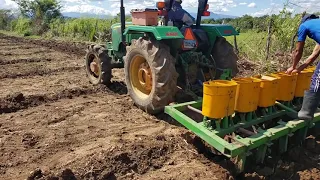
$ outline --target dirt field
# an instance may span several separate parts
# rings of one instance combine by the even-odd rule
[[[312,139],[308,142],[308,148],[296,148],[279,160],[276,166],[264,167],[252,167],[252,172],[247,173],[240,177],[235,177],[229,161],[221,157],[212,155],[197,138],[163,114],[157,117],[151,116],[136,108],[128,95],[123,80],[124,74],[121,68],[113,71],[114,76],[112,85],[108,88],[103,86],[93,87],[86,78],[83,63],[85,44],[40,40],[32,40],[6,36],[0,33],[0,153],[0,179],[69,179],[218,179],[320,179],[320,143]]]

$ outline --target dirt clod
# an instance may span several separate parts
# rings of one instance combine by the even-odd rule
[[[16,92],[16,93],[8,95],[7,98],[9,101],[16,102],[21,102],[25,100],[24,95],[20,92]]]
[[[64,180],[76,180],[76,178],[74,174],[71,169],[66,169],[62,171],[60,177]]]
[[[32,147],[36,145],[38,141],[38,136],[37,138],[34,134],[30,133],[27,133],[23,135],[22,142],[26,147]]]
[[[39,169],[35,169],[34,171],[30,172],[30,174],[27,178],[27,180],[35,180],[41,178],[43,176],[42,173],[41,169],[37,168]]]

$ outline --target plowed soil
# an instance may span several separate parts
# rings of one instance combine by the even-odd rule
[[[95,87],[90,84],[86,78],[83,61],[86,44],[80,43],[27,39],[0,34],[0,179],[119,179],[244,179],[320,179],[319,165],[320,161],[320,144],[315,137],[311,137],[307,147],[299,147],[292,150],[282,158],[278,160],[276,166],[252,167],[251,171],[240,176],[235,176],[232,166],[228,160],[209,152],[202,142],[190,132],[163,114],[156,117],[150,115],[135,107],[127,92],[124,82],[124,73],[122,69],[113,70],[114,79],[110,87],[99,86]]]

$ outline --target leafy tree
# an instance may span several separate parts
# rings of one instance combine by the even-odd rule
[[[9,25],[13,18],[13,16],[10,10],[6,10],[0,9],[0,29],[7,29]]]
[[[216,24],[217,22],[213,19],[203,19],[201,22],[201,23],[206,24]]]
[[[117,13],[116,17],[112,19],[112,23],[120,23],[121,21],[121,14],[119,13]],[[125,17],[125,21],[128,22],[132,21],[131,15],[128,16],[127,14]]]
[[[61,15],[60,11],[61,7],[60,3],[56,0],[13,0],[18,4],[21,14],[24,16],[31,19],[34,26],[37,34],[41,34],[48,28],[48,24],[54,19],[60,17]]]

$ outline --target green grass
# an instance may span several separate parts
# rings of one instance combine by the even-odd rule
[[[252,61],[258,61],[264,59],[265,59],[266,53],[265,48],[266,50],[267,34],[268,33],[263,32],[259,32],[259,33],[252,31],[248,31],[250,32],[240,33],[241,34],[237,36],[237,43],[240,54],[246,57],[250,57],[251,62]],[[231,36],[226,38],[231,44],[234,44],[234,38],[235,37]]]
[[[248,31],[250,32],[241,33],[237,37],[237,42],[239,51],[241,55],[248,58],[249,60],[254,61],[264,61],[266,57],[266,50],[268,34],[266,32],[262,32]],[[283,40],[279,39],[274,35],[271,36],[270,54],[273,55],[280,52],[283,53],[290,53],[291,36],[288,35],[288,36],[287,40]],[[303,58],[307,58],[312,52],[313,49],[315,45],[315,42],[309,38],[307,38],[306,43],[304,50],[304,54]],[[226,38],[232,45],[234,45],[234,38],[235,37],[231,36]]]

